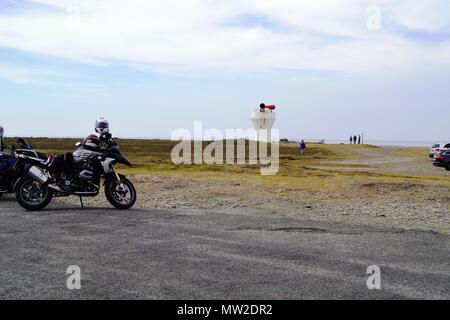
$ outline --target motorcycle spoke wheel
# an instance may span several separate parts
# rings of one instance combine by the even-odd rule
[[[119,209],[129,209],[134,206],[137,197],[135,188],[129,179],[124,178],[119,182],[111,180],[106,183],[105,193],[108,200],[113,206]]]
[[[128,205],[133,199],[132,192],[130,188],[130,187],[123,183],[118,184],[116,182],[113,186],[112,194],[115,200],[119,203],[123,205]]]
[[[22,201],[23,200],[26,204],[32,205],[36,205],[41,203],[45,201],[48,195],[48,189],[46,188],[42,188],[42,185],[40,184],[36,181],[30,180],[28,183],[24,184],[21,190],[20,189]]]

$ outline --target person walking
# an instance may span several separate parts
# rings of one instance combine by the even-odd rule
[[[300,145],[300,151],[301,155],[304,155],[306,148],[306,144],[304,140],[301,140]]]

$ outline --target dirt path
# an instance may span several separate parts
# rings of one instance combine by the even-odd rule
[[[430,230],[436,232],[450,234],[450,185],[445,179],[450,173],[441,168],[435,168],[426,156],[417,156],[418,151],[411,148],[355,148],[356,159],[333,160],[337,166],[317,167],[326,170],[338,170],[328,178],[311,174],[317,186],[304,186],[301,181],[295,185],[284,183],[270,185],[270,192],[262,179],[252,180],[239,175],[232,175],[226,178],[210,176],[183,176],[176,174],[155,174],[137,175],[131,178],[136,183],[139,197],[136,207],[146,209],[173,209],[194,211],[209,209],[227,214],[234,211],[278,215],[292,218],[398,228]],[[87,206],[110,206],[103,197],[83,200]],[[75,205],[80,205],[77,198],[56,200]],[[353,175],[345,174],[344,171],[360,171],[370,174]],[[400,178],[396,177],[382,176],[386,174],[399,174]],[[352,168],[344,165],[358,165],[363,167]]]
[[[192,211],[209,209],[227,214],[237,210],[241,212],[269,214],[284,216],[292,218],[334,222],[340,222],[352,224],[427,230],[446,234],[450,234],[450,188],[442,189],[435,186],[425,186],[413,184],[390,184],[364,183],[354,186],[359,189],[359,194],[345,198],[337,198],[331,195],[315,194],[305,190],[280,187],[268,195],[260,185],[238,180],[204,180],[162,175],[144,175],[134,177],[139,193],[139,198],[136,207],[146,209],[169,209],[188,210]],[[98,198],[85,200],[86,207],[110,206],[102,195],[100,202]],[[78,205],[78,199],[74,198],[57,200]]]
[[[334,161],[337,163],[341,163],[345,165],[352,165],[365,166],[353,168],[345,167],[345,170],[356,171],[382,173],[393,173],[414,176],[423,176],[450,177],[450,172],[441,168],[437,168],[432,165],[433,160],[425,156],[417,156],[416,153],[420,154],[423,148],[410,148],[388,147],[382,148],[354,148],[355,159],[344,159]],[[339,166],[333,167],[321,167],[320,165],[315,167],[323,169],[343,169]]]

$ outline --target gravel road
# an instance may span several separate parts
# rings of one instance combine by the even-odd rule
[[[36,213],[25,212],[11,199],[0,199],[0,299],[254,299],[450,299],[450,240],[448,236],[422,231],[370,227],[302,220],[267,214],[254,214],[242,208],[228,212],[204,211],[138,209],[124,212],[107,208],[86,208],[55,202],[47,210]],[[381,290],[369,290],[366,285],[367,278],[366,271],[369,265],[378,265],[381,270]],[[81,270],[81,290],[69,290],[66,286],[68,265],[78,265]]]

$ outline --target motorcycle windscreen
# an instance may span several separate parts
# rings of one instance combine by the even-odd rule
[[[32,146],[28,143],[26,139],[22,138],[18,138],[17,140],[17,144],[21,147],[20,148],[29,150],[32,149]]]
[[[117,163],[122,164],[128,166],[132,166],[131,160],[130,162],[127,158],[120,154],[116,154],[115,157],[115,159]]]

